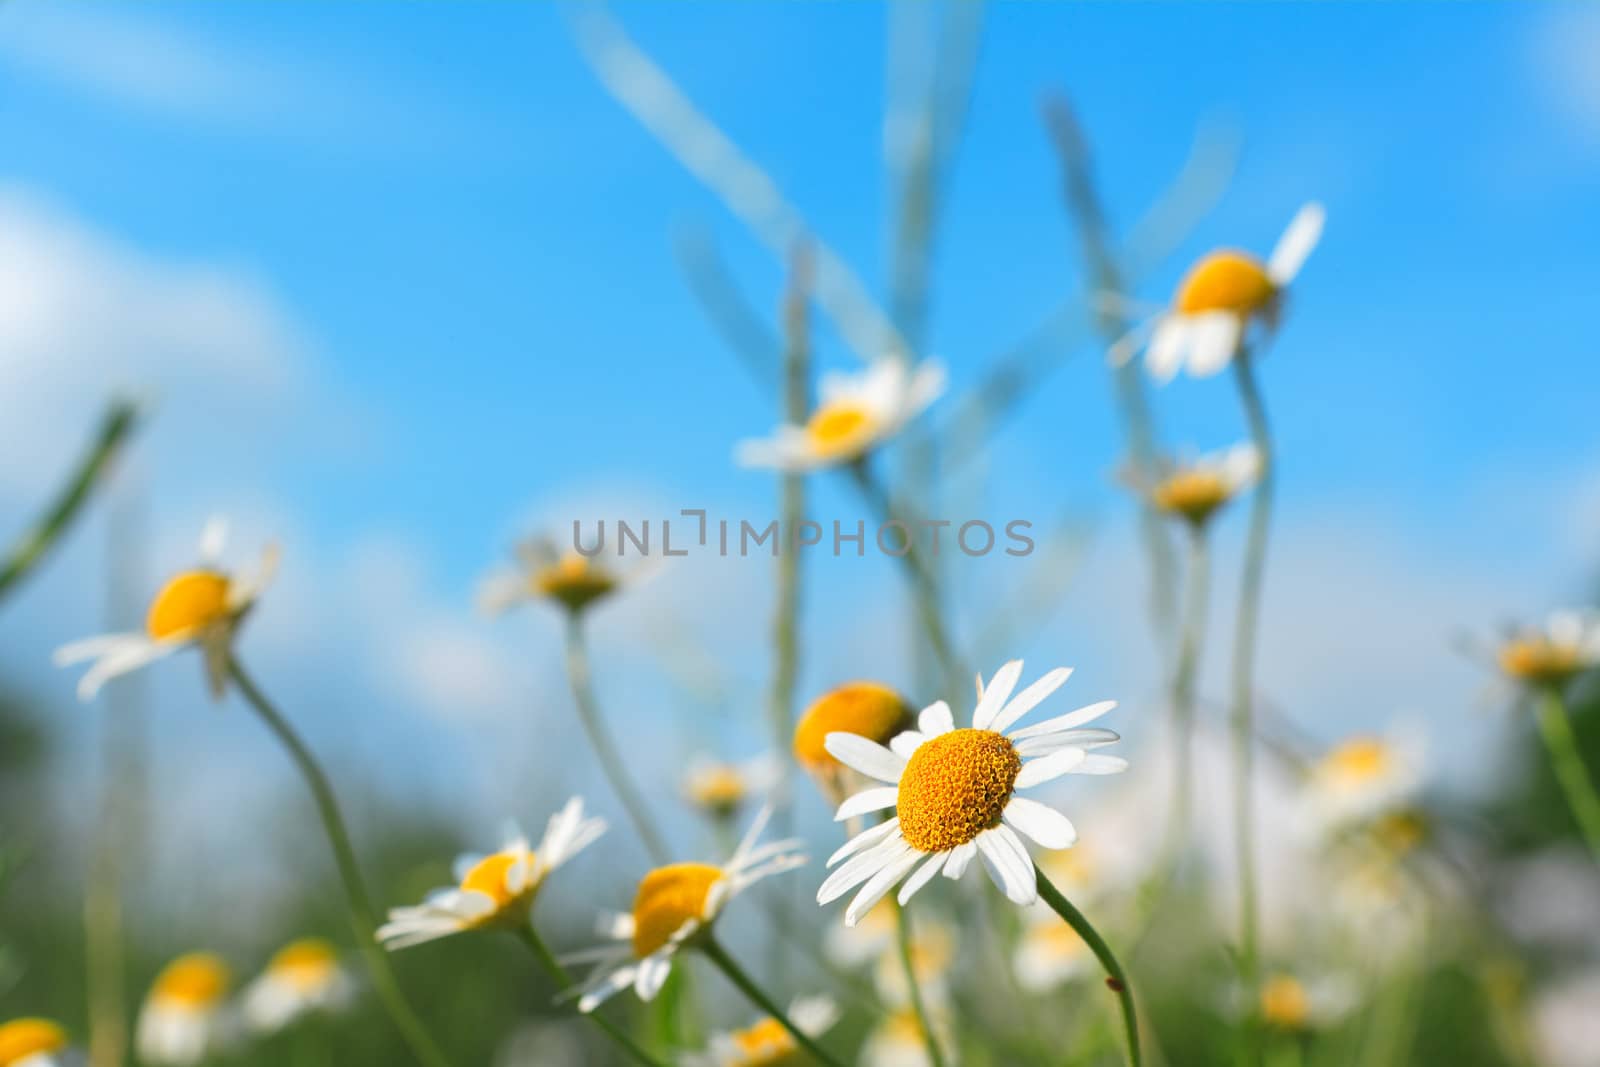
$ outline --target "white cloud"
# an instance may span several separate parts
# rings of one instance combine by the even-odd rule
[[[1600,144],[1600,65],[1594,61],[1600,50],[1600,7],[1585,4],[1551,5],[1544,9],[1532,35],[1528,58],[1536,80],[1543,85],[1554,103],[1572,122],[1577,132],[1592,143]]]

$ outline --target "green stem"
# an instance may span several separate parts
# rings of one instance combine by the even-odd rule
[[[287,751],[310,790],[334,855],[346,896],[355,937],[379,996],[418,1061],[428,1067],[450,1067],[448,1062],[404,997],[386,952],[379,945],[375,938],[376,918],[331,784],[308,747],[230,653],[227,666],[230,676],[246,700]]]
[[[1089,946],[1107,975],[1107,984],[1119,997],[1127,1044],[1127,1061],[1130,1067],[1138,1067],[1142,1062],[1137,1014],[1131,986],[1125,973],[1109,946],[1085,916],[1052,884],[1043,871],[1035,867],[1036,881],[1040,896]]]
[[[1557,777],[1571,811],[1592,854],[1600,862],[1600,796],[1584,763],[1570,720],[1560,687],[1546,686],[1539,695],[1537,708],[1539,725]]]
[[[670,858],[662,837],[650,817],[643,799],[635,788],[602,719],[594,693],[580,612],[569,612],[566,621],[566,669],[579,717],[591,745],[613,790],[621,801],[654,863],[663,865]]]
[[[575,987],[574,980],[529,921],[515,928],[518,938],[530,949],[546,971],[564,992]],[[635,1043],[624,1031],[609,1020],[591,1011],[584,1016],[593,1022],[601,1031],[636,1062],[651,1067],[662,1067],[661,1062]]]
[[[698,939],[696,944],[712,963],[753,1003],[782,1026],[806,1052],[826,1067],[841,1067],[838,1061],[819,1046],[812,1037],[797,1027],[784,1011],[765,993],[761,990],[708,931]]]
[[[1175,760],[1172,805],[1168,823],[1163,867],[1169,872],[1176,865],[1188,834],[1193,796],[1195,712],[1198,667],[1204,642],[1208,603],[1209,559],[1207,536],[1203,525],[1190,526],[1183,626],[1172,681],[1172,718]]]
[[[4,596],[35,567],[66,531],[107,469],[137,422],[137,410],[131,402],[116,401],[102,418],[94,443],[43,515],[17,542],[0,565],[0,599]]]
[[[895,906],[898,950],[913,1012],[921,1030],[932,1067],[944,1067],[945,1061],[941,1047],[931,1022],[915,971],[909,915],[904,907],[888,902]]]

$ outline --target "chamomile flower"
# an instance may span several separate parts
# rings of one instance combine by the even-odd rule
[[[525,602],[547,600],[557,603],[570,612],[578,613],[616,592],[623,583],[622,577],[598,562],[598,557],[589,557],[572,550],[562,553],[549,540],[534,538],[517,545],[515,565],[492,572],[479,585],[477,597],[479,608],[489,614],[500,614]]]
[[[225,1042],[227,1023],[225,1009],[232,976],[226,964],[215,954],[200,952],[177,957],[158,975],[141,1008],[136,1031],[136,1046],[140,1060],[145,1064],[184,1067],[202,1062]]]
[[[741,441],[735,454],[742,466],[802,471],[854,462],[897,433],[904,425],[931,405],[945,389],[946,375],[943,366],[929,359],[912,371],[895,359],[883,359],[855,375],[830,374],[823,377],[819,386],[820,402],[804,426],[781,425],[770,438]]]
[[[825,934],[823,947],[827,958],[840,967],[854,968],[880,960],[896,946],[898,916],[896,903],[892,900],[883,900],[872,908],[853,926],[836,925],[829,927]]]
[[[776,786],[781,772],[777,762],[771,755],[764,755],[739,763],[724,762],[701,756],[692,761],[684,779],[683,787],[686,798],[698,809],[716,819],[732,819],[753,798],[762,798]]]
[[[1251,323],[1258,322],[1269,332],[1275,329],[1282,309],[1285,291],[1321,238],[1325,214],[1320,204],[1310,203],[1301,208],[1282,235],[1266,263],[1250,253],[1231,249],[1214,251],[1197,262],[1181,281],[1171,307],[1156,317],[1146,356],[1146,368],[1157,381],[1169,381],[1185,368],[1192,376],[1203,377],[1221,372],[1239,352]],[[1125,359],[1132,352],[1128,337],[1113,350],[1113,359]]]
[[[794,1038],[777,1019],[769,1016],[746,1028],[714,1034],[705,1053],[684,1058],[685,1067],[791,1067],[807,1061]],[[812,1038],[820,1037],[836,1023],[840,1015],[838,1005],[827,996],[797,997],[788,1008],[787,1016],[801,1032]]]
[[[1086,942],[1045,905],[1036,904],[1030,911],[1030,917],[1019,938],[1013,960],[1013,969],[1019,984],[1025,991],[1038,994],[1053,990],[1096,972],[1097,962]]]
[[[1567,610],[1552,613],[1543,626],[1523,628],[1505,639],[1498,648],[1496,656],[1500,669],[1511,681],[1528,686],[1561,686],[1600,663],[1600,614],[1590,610]]]
[[[863,1045],[859,1061],[862,1067],[932,1067],[921,1022],[913,1009],[905,1008],[888,1013],[868,1035]],[[952,1048],[951,1031],[948,1015],[935,1006],[929,1006],[928,1021],[942,1048]]]
[[[838,820],[894,807],[896,816],[857,835],[829,859],[828,866],[839,866],[818,891],[818,903],[824,905],[861,886],[845,912],[845,924],[853,924],[904,878],[897,900],[903,905],[938,873],[957,880],[975,857],[980,858],[991,879],[1015,904],[1030,905],[1037,899],[1035,866],[1019,832],[1048,850],[1069,848],[1078,833],[1065,815],[1016,793],[1070,773],[1107,774],[1125,771],[1127,761],[1092,751],[1120,739],[1113,731],[1084,727],[1116,706],[1113,700],[1090,705],[1031,727],[1011,729],[1018,719],[1048,698],[1070,676],[1070,669],[1056,669],[1013,697],[1023,664],[1012,660],[995,673],[974,710],[973,727],[956,729],[949,706],[942,701],[923,709],[916,728],[896,736],[888,748],[857,734],[833,733],[826,738],[827,751],[846,764],[886,785],[866,789],[839,806]]]
[[[515,927],[527,922],[535,896],[550,874],[600,837],[607,827],[604,819],[584,816],[582,799],[575,797],[549,819],[543,838],[535,849],[524,835],[513,826],[500,850],[489,855],[465,855],[458,858],[454,869],[459,885],[436,890],[422,905],[390,909],[388,920],[377,932],[378,939],[389,949],[398,950],[470,930],[498,927]]]
[[[17,1018],[0,1025],[0,1067],[66,1067],[79,1064],[83,1060],[72,1050],[70,1039],[65,1030],[53,1021],[41,1018]]]
[[[225,689],[228,659],[236,631],[277,569],[277,548],[268,546],[256,570],[234,574],[223,569],[220,559],[227,531],[221,520],[212,520],[202,533],[198,565],[173,577],[159,590],[148,609],[144,632],[105,635],[77,641],[59,648],[53,658],[58,667],[93,660],[77,687],[80,700],[91,700],[107,680],[141,668],[184,648],[197,647],[202,651],[208,684],[213,697],[220,699]]]
[[[241,1007],[245,1022],[258,1033],[269,1033],[281,1030],[307,1014],[335,1012],[348,1006],[355,996],[355,981],[343,967],[333,946],[320,938],[305,938],[290,943],[274,955],[263,972],[243,991]]]
[[[1368,821],[1403,805],[1414,796],[1421,783],[1421,760],[1417,744],[1409,738],[1400,736],[1359,735],[1346,739],[1332,748],[1313,765],[1308,778],[1306,798],[1312,819],[1320,829],[1330,829]]]
[[[834,688],[815,701],[798,719],[793,740],[793,753],[797,763],[813,777],[832,804],[841,803],[859,776],[830,752],[826,743],[829,735],[838,732],[855,734],[885,746],[896,736],[915,725],[914,708],[892,688],[870,681],[855,681]]]
[[[1148,482],[1135,481],[1135,486],[1158,511],[1180,518],[1194,526],[1203,526],[1216,512],[1259,479],[1261,471],[1260,454],[1253,444],[1243,443],[1191,460],[1166,463]]]
[[[1267,975],[1261,983],[1254,1008],[1258,1017],[1266,1027],[1287,1032],[1303,1032],[1325,1028],[1335,1023],[1355,1006],[1356,997],[1355,990],[1349,982],[1330,976],[1303,979],[1291,973],[1281,971]]]
[[[666,981],[678,951],[693,946],[696,936],[709,929],[732,898],[762,879],[803,866],[806,861],[798,839],[756,844],[772,812],[764,807],[730,859],[723,866],[693,862],[677,863],[653,869],[639,883],[631,913],[608,917],[601,930],[613,943],[572,956],[573,961],[595,962],[595,970],[583,987],[578,1010],[589,1013],[607,999],[631,986],[641,1000],[652,1000]]]

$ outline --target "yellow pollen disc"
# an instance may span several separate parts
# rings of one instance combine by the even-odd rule
[[[560,602],[570,610],[577,611],[613,592],[618,584],[614,576],[593,564],[584,556],[571,551],[558,561],[538,572],[532,579],[535,592]]]
[[[337,971],[337,954],[328,942],[313,937],[290,943],[278,952],[269,963],[268,972],[275,978],[280,979],[301,990],[315,989],[330,980]]]
[[[209,953],[193,953],[175,959],[159,975],[151,991],[151,999],[177,1004],[192,1008],[208,1008],[219,1002],[227,992],[230,982],[230,970],[219,957]]]
[[[184,639],[211,624],[225,620],[229,612],[228,600],[230,585],[228,577],[212,571],[191,571],[178,574],[160,590],[151,605],[147,616],[146,629],[152,640]]]
[[[1346,741],[1331,751],[1323,760],[1324,772],[1337,783],[1353,785],[1365,784],[1380,778],[1390,770],[1392,765],[1392,754],[1388,746],[1376,738],[1364,737]]]
[[[826,735],[833,732],[853,733],[883,744],[913,724],[913,711],[900,695],[888,687],[872,682],[859,681],[846,684],[828,692],[807,709],[797,724],[793,744],[796,760],[810,770],[831,770],[841,766],[825,748]]]
[[[1286,1029],[1301,1029],[1307,1024],[1310,1012],[1308,995],[1303,985],[1295,978],[1285,975],[1277,975],[1269,978],[1262,987],[1260,995],[1260,1010],[1263,1019],[1270,1025]]]
[[[1193,469],[1176,472],[1157,484],[1151,492],[1151,500],[1157,508],[1168,513],[1179,515],[1195,523],[1202,522],[1232,497],[1232,490],[1218,473],[1208,470]]]
[[[1193,266],[1180,285],[1175,302],[1178,311],[1187,316],[1219,311],[1230,312],[1246,317],[1266,311],[1277,297],[1278,289],[1267,274],[1263,264],[1255,256],[1239,251],[1225,250],[1209,254]]]
[[[1535,684],[1560,684],[1570,680],[1584,669],[1585,664],[1578,648],[1572,645],[1556,643],[1543,636],[1532,636],[1508,641],[1500,648],[1499,659],[1502,670],[1514,679]]]
[[[704,919],[708,897],[712,889],[724,876],[721,868],[701,863],[678,863],[655,869],[648,873],[639,885],[633,911],[634,924],[633,947],[636,958],[645,958],[668,944],[676,933],[688,922]]]
[[[897,804],[901,833],[912,847],[924,853],[942,852],[968,842],[999,824],[1022,764],[1013,744],[998,732],[966,728],[947,733],[923,743],[911,757],[900,779]]]
[[[725,765],[714,765],[697,772],[690,781],[688,791],[694,803],[716,814],[723,815],[732,814],[745,799],[747,791],[744,777],[736,767]]]
[[[492,921],[503,915],[514,906],[531,899],[534,888],[531,884],[519,893],[514,893],[507,887],[507,874],[520,857],[510,852],[500,852],[486,857],[473,866],[462,880],[460,888],[464,891],[473,891],[488,897],[496,907],[483,921]]]
[[[877,421],[870,412],[856,404],[847,401],[821,406],[813,413],[806,426],[805,431],[813,449],[818,455],[828,458],[841,458],[861,453],[877,433]]]
[[[9,1067],[31,1056],[64,1050],[70,1044],[65,1031],[54,1022],[39,1018],[21,1018],[0,1024],[0,1067]]]
[[[767,1018],[746,1029],[733,1032],[730,1036],[740,1054],[739,1067],[784,1067],[801,1062],[798,1056],[798,1047],[793,1038],[775,1018]]]

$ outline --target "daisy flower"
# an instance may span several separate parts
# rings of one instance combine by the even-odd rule
[[[1046,906],[1036,905],[1030,911],[1030,919],[1020,936],[1013,960],[1013,969],[1019,984],[1025,991],[1036,994],[1048,992],[1095,972],[1098,965],[1089,946],[1073,929],[1060,922],[1056,914]]]
[[[860,777],[830,752],[826,743],[829,735],[838,732],[855,734],[884,746],[898,734],[913,727],[915,720],[914,710],[907,701],[891,688],[875,682],[855,681],[834,688],[815,701],[798,719],[793,740],[793,753],[797,763],[813,777],[831,803],[838,805],[855,785]]]
[[[0,1025],[0,1067],[65,1067],[81,1063],[83,1059],[72,1051],[69,1037],[64,1029],[53,1021],[40,1018],[18,1018]]]
[[[1590,610],[1566,610],[1552,613],[1543,626],[1523,628],[1503,641],[1497,652],[1497,664],[1507,677],[1518,683],[1531,686],[1560,686],[1600,663],[1600,614]]]
[[[623,583],[622,578],[592,558],[571,550],[560,552],[548,539],[534,538],[517,545],[515,565],[491,573],[479,585],[477,599],[480,610],[495,616],[526,602],[544,600],[555,602],[570,612],[577,613],[614,593]]]
[[[1313,822],[1321,829],[1336,828],[1370,820],[1402,806],[1414,796],[1421,784],[1421,760],[1417,745],[1409,739],[1361,735],[1340,742],[1312,766],[1308,777],[1306,799]]]
[[[144,1002],[137,1022],[136,1045],[140,1060],[145,1064],[184,1067],[202,1062],[223,1043],[225,1036],[225,1000],[231,984],[231,974],[226,964],[215,954],[196,952],[174,959],[158,976]]]
[[[218,519],[207,524],[201,538],[198,565],[171,578],[158,592],[148,608],[144,632],[105,635],[74,642],[58,649],[53,658],[58,667],[93,660],[78,686],[78,696],[85,701],[92,699],[107,680],[146,666],[182,649],[196,646],[202,651],[208,684],[213,697],[220,699],[224,692],[230,651],[236,632],[276,570],[278,555],[275,546],[267,546],[255,571],[230,574],[219,562],[226,538],[226,525]]]
[[[1064,814],[1016,794],[1069,773],[1107,774],[1125,771],[1127,761],[1091,751],[1120,739],[1113,731],[1083,727],[1116,707],[1113,700],[1090,705],[1031,727],[1011,729],[1020,717],[1041,703],[1067,680],[1071,670],[1059,667],[1013,697],[1023,664],[1012,660],[995,673],[974,711],[972,728],[956,729],[949,706],[941,701],[921,711],[917,728],[896,736],[888,748],[862,736],[835,732],[826,738],[827,750],[842,762],[885,785],[872,787],[843,802],[835,816],[839,820],[894,807],[896,816],[855,836],[829,859],[828,866],[839,866],[818,891],[818,903],[824,905],[861,886],[846,910],[845,923],[852,925],[904,878],[897,900],[903,905],[938,873],[957,880],[977,856],[993,881],[1015,904],[1028,905],[1038,899],[1035,868],[1020,833],[1047,849],[1066,849],[1076,841],[1076,830]]]
[[[932,1067],[921,1022],[913,1010],[906,1008],[891,1012],[869,1033],[862,1047],[860,1058],[861,1067]],[[929,1022],[940,1045],[944,1048],[954,1047],[948,1016],[935,1008],[929,1012]]]
[[[741,441],[736,452],[737,461],[745,467],[768,467],[788,471],[804,471],[854,462],[884,442],[934,402],[945,390],[946,376],[943,366],[929,359],[912,371],[895,359],[882,359],[855,375],[831,374],[823,376],[819,387],[820,401],[804,426],[781,425],[770,438]]]
[[[1135,480],[1135,486],[1158,511],[1183,519],[1195,527],[1202,526],[1220,509],[1259,479],[1261,471],[1260,453],[1253,444],[1241,443],[1227,449],[1203,455],[1196,459],[1166,464],[1146,485]]]
[[[549,819],[543,838],[535,849],[520,830],[512,826],[500,850],[487,856],[471,854],[459,857],[454,867],[458,885],[437,890],[419,906],[394,908],[377,934],[379,941],[393,951],[471,930],[500,926],[515,927],[527,922],[534,898],[548,876],[606,832],[604,819],[584,816],[582,798],[575,797]]]
[[[705,1053],[686,1057],[684,1063],[689,1067],[786,1067],[801,1062],[799,1044],[777,1019],[769,1016],[743,1029],[714,1034]],[[788,1008],[788,1018],[809,1037],[816,1038],[828,1031],[840,1017],[839,1007],[831,998],[825,996],[797,997]]]
[[[855,926],[836,925],[829,927],[825,934],[823,947],[827,958],[840,967],[855,968],[878,960],[896,946],[898,917],[896,904],[891,900],[884,900],[869,910]]]
[[[1319,241],[1326,216],[1320,204],[1310,203],[1301,208],[1284,232],[1266,263],[1248,252],[1228,249],[1211,252],[1194,265],[1181,281],[1171,307],[1155,319],[1145,362],[1150,375],[1160,382],[1170,381],[1182,368],[1198,378],[1221,372],[1239,351],[1251,323],[1258,320],[1267,331],[1275,330],[1287,288]],[[1113,359],[1126,359],[1132,347],[1125,338],[1113,351]]]
[[[1256,1010],[1261,1020],[1267,1027],[1281,1031],[1302,1032],[1325,1028],[1335,1023],[1355,1006],[1355,991],[1349,983],[1333,977],[1302,979],[1285,971],[1267,975],[1262,983],[1256,1002]]]
[[[355,995],[355,982],[341,965],[334,947],[322,939],[306,938],[288,944],[274,955],[263,972],[242,993],[242,1010],[245,1021],[258,1033],[279,1031],[307,1014],[338,1011],[349,1005]]]
[[[701,755],[692,761],[684,779],[684,794],[693,806],[715,819],[731,819],[754,797],[763,796],[777,785],[781,772],[777,761],[770,755],[763,755],[740,763],[721,762]]]
[[[668,978],[677,952],[693,945],[697,936],[710,928],[727,904],[737,895],[764,878],[801,867],[806,861],[797,838],[760,845],[756,843],[772,812],[769,806],[760,812],[730,859],[721,866],[691,862],[671,864],[653,869],[639,883],[631,913],[612,916],[602,923],[602,931],[613,943],[571,957],[576,961],[594,961],[596,969],[584,986],[578,1010],[588,1013],[612,996],[631,986],[642,1001],[652,1000]]]

